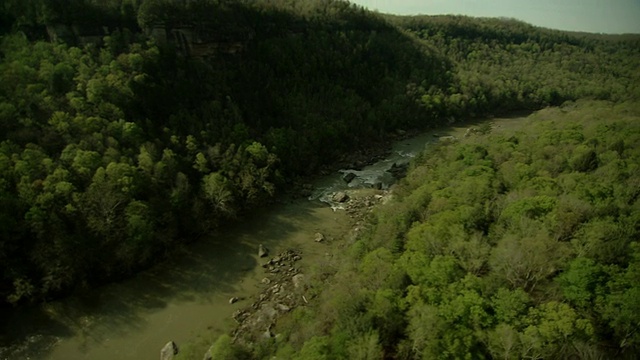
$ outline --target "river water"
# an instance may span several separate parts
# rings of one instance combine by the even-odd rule
[[[38,306],[0,313],[0,359],[50,359],[54,360],[83,359],[115,359],[156,360],[163,345],[172,339],[179,345],[205,333],[213,338],[232,329],[234,323],[231,316],[236,309],[246,306],[259,292],[263,275],[257,252],[259,244],[263,244],[275,254],[288,249],[296,249],[302,253],[300,266],[303,270],[328,255],[326,245],[312,241],[316,232],[322,233],[330,241],[339,241],[353,223],[339,204],[331,202],[331,196],[337,191],[353,192],[380,182],[385,189],[393,180],[388,170],[395,164],[405,163],[442,135],[462,136],[468,125],[435,130],[395,144],[387,158],[360,170],[345,169],[318,179],[313,183],[315,191],[311,197],[274,205],[258,211],[222,233],[178,251],[171,258],[129,279]],[[493,119],[494,124],[507,128],[512,124],[521,123],[519,118]],[[347,185],[342,178],[346,172],[353,172],[357,177]],[[246,298],[233,305],[229,304],[230,297]]]

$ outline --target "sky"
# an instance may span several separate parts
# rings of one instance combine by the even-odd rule
[[[408,15],[426,14],[430,15],[447,14],[457,14],[481,17],[504,17],[515,18],[537,26],[563,30],[616,34],[623,33],[640,33],[640,0],[349,0],[353,3],[385,13]]]

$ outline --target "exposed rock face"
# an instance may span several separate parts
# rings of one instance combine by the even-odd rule
[[[71,24],[53,23],[46,26],[47,31],[50,41],[55,43],[61,41],[62,41],[68,44],[72,44],[82,46],[89,44],[102,44],[104,36],[109,35],[110,29],[106,26],[95,25],[91,26],[81,26],[78,24]]]
[[[178,354],[178,346],[173,341],[169,341],[161,350],[160,357],[161,360],[171,360],[175,357],[174,356]]]
[[[269,252],[269,250],[261,244],[260,243],[258,251],[258,255],[260,258],[268,256]]]
[[[348,172],[343,176],[343,180],[348,184],[349,183],[354,179],[356,178],[356,174],[352,172]]]
[[[242,52],[250,40],[254,38],[255,34],[250,31],[228,31],[224,34],[219,31],[210,31],[213,29],[202,28],[193,24],[182,24],[176,27],[161,22],[153,25],[146,30],[147,34],[160,43],[169,43],[174,44],[179,52],[186,56],[205,58],[211,57],[223,54],[230,55],[234,55]]]
[[[338,202],[341,203],[345,202],[349,200],[349,196],[344,192],[340,191],[341,192],[336,192],[332,197],[332,201]]]

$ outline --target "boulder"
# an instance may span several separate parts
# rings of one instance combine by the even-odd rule
[[[303,284],[304,279],[304,275],[302,274],[297,274],[292,277],[292,282],[294,286],[294,288],[300,288]]]
[[[258,251],[258,255],[260,258],[268,256],[269,252],[269,250],[261,244],[260,243]]]
[[[337,192],[332,196],[332,200],[336,202],[342,203],[347,201],[349,200],[349,196],[344,192],[340,191],[341,192]]]
[[[271,331],[271,327],[270,325],[264,333],[263,332],[263,337],[269,339],[267,338],[271,338],[274,337],[273,333]]]
[[[237,302],[240,299],[237,297],[232,297],[231,299],[230,297],[229,304],[233,304]]]
[[[452,136],[441,136],[440,138],[439,136],[439,141],[442,142],[453,142],[457,141],[456,137]]]
[[[408,163],[400,163],[402,164],[393,163],[390,169],[387,170],[387,172],[391,173],[392,176],[397,179],[403,178],[406,174],[408,169]]]
[[[175,357],[174,356],[178,354],[178,347],[173,341],[169,341],[161,350],[160,359],[163,360],[171,360]]]
[[[314,240],[316,242],[321,242],[325,240],[325,238],[323,234],[318,232],[319,233],[315,233]]]
[[[479,132],[478,128],[468,128],[465,133],[464,136],[465,138],[471,136],[471,135],[479,133]]]
[[[348,172],[343,176],[343,180],[348,184],[349,183],[354,179],[356,178],[356,174],[352,172]]]

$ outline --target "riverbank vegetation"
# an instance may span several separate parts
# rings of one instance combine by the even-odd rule
[[[536,112],[519,131],[497,131],[487,136],[475,135],[458,143],[441,144],[430,148],[415,161],[406,179],[394,189],[394,200],[376,209],[361,236],[351,244],[336,267],[317,270],[307,292],[310,303],[281,318],[273,331],[277,336],[233,352],[226,346],[222,359],[251,358],[324,359],[545,359],[556,358],[605,359],[636,359],[640,349],[640,185],[640,103],[631,102],[578,101]]]
[[[343,1],[192,1],[146,0],[76,1],[6,0],[0,8],[1,29],[0,62],[0,235],[0,302],[16,304],[55,296],[74,289],[126,276],[241,215],[246,209],[266,203],[300,176],[313,174],[349,151],[374,146],[396,129],[424,129],[459,119],[548,106],[585,97],[616,101],[639,97],[638,38],[595,38],[536,28],[519,22],[455,17],[392,18],[372,13]]]

